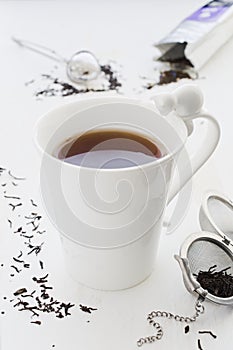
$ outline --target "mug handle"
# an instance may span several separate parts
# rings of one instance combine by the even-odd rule
[[[175,173],[172,179],[172,185],[169,190],[168,195],[168,204],[202,166],[208,159],[214,151],[218,143],[220,136],[220,127],[216,120],[206,110],[202,108],[204,100],[202,92],[198,86],[193,84],[186,84],[177,88],[171,92],[158,94],[150,98],[155,104],[161,115],[166,116],[171,112],[175,112],[177,116],[181,118],[186,125],[188,133],[188,138],[184,148],[179,155],[175,165],[179,172],[180,173]],[[207,129],[205,137],[197,149],[196,146],[194,153],[191,148],[192,144],[192,141],[196,139],[196,145],[204,125],[207,125]],[[193,121],[201,118],[206,121],[203,123],[194,123],[197,124],[193,130],[193,125]]]
[[[172,181],[172,185],[168,193],[168,204],[191,178],[203,165],[209,158],[217,147],[220,137],[220,128],[218,123],[214,117],[202,109],[198,114],[185,119],[185,123],[186,122],[194,121],[194,128],[193,130],[196,134],[191,133],[188,137],[185,147],[184,152],[187,153],[183,155],[186,159],[183,164],[181,164],[179,171],[180,173],[182,170],[182,178],[181,180],[179,174],[175,173]],[[191,146],[194,140],[197,142],[202,130],[205,125],[207,126],[206,134],[203,140],[197,149],[192,153]],[[195,119],[201,119],[205,120],[205,123],[195,123]],[[187,159],[190,162],[187,165]],[[182,159],[179,160],[182,162]]]

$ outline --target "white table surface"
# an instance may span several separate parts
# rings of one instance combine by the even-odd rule
[[[193,189],[191,201],[181,225],[170,235],[162,232],[158,258],[152,275],[143,283],[133,288],[118,292],[107,292],[95,291],[75,283],[68,277],[64,267],[60,242],[58,234],[46,217],[41,203],[39,189],[40,160],[33,143],[33,127],[38,118],[49,109],[63,103],[80,99],[86,96],[50,97],[37,101],[33,96],[33,88],[23,84],[43,73],[49,73],[54,66],[53,62],[34,53],[19,48],[10,39],[12,35],[46,45],[67,56],[82,48],[90,49],[102,60],[114,59],[123,66],[122,71],[124,78],[124,95],[146,98],[155,92],[162,90],[158,87],[140,94],[134,91],[142,85],[139,74],[153,74],[153,43],[158,40],[195,9],[205,2],[200,0],[178,1],[158,0],[134,1],[81,0],[77,1],[0,1],[0,119],[0,166],[11,170],[16,174],[27,178],[20,188],[25,203],[32,197],[38,204],[43,215],[43,223],[46,228],[45,245],[41,256],[50,275],[50,282],[54,286],[53,295],[59,299],[76,303],[71,316],[61,320],[50,315],[42,317],[43,323],[40,327],[30,323],[30,314],[17,311],[8,300],[3,300],[3,296],[10,296],[17,288],[28,285],[32,276],[38,272],[38,266],[32,261],[30,270],[13,278],[9,278],[11,258],[19,252],[22,242],[15,238],[7,222],[9,212],[1,192],[0,211],[0,263],[5,263],[0,271],[1,275],[0,288],[1,296],[0,311],[5,311],[4,315],[0,314],[1,328],[1,350],[50,350],[55,343],[55,350],[91,350],[95,349],[108,350],[128,350],[137,348],[136,341],[141,336],[153,334],[153,329],[147,324],[146,316],[150,311],[158,309],[172,311],[179,314],[192,315],[195,298],[187,292],[183,285],[180,271],[173,257],[188,234],[199,230],[198,213],[203,192],[210,189],[215,189],[233,198],[233,171],[232,156],[233,140],[232,135],[233,39],[222,48],[201,71],[201,79],[196,82],[204,91],[206,108],[215,115],[221,126],[222,134],[220,143],[215,153],[192,181]],[[233,316],[231,307],[219,306],[206,302],[206,315],[192,325],[189,333],[184,335],[184,326],[173,321],[160,320],[164,330],[164,338],[158,343],[151,345],[144,345],[144,349],[197,349],[197,338],[201,339],[203,349],[232,349],[232,326]],[[99,308],[90,315],[79,310],[79,303]],[[197,330],[210,329],[219,336],[216,340],[207,335],[200,335]]]

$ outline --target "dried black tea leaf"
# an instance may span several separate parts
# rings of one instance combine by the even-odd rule
[[[32,199],[30,199],[30,201],[33,206],[37,207],[37,203],[36,205]]]
[[[34,277],[33,276],[32,280],[39,284],[42,283],[43,284],[48,282],[47,277],[48,279],[49,274],[44,275],[46,276],[40,278]]]
[[[22,288],[18,289],[15,293],[14,291],[14,296],[16,296],[20,295],[24,293],[27,293],[27,289],[25,288]]]
[[[198,331],[199,334],[208,334],[211,335],[215,340],[217,337],[217,335],[213,334],[212,331]]]
[[[46,230],[40,231],[38,229],[37,233],[40,234],[42,234],[46,232]]]
[[[11,203],[8,205],[12,207],[12,211],[14,211],[17,207],[22,206],[22,203],[17,204],[15,205]]]
[[[21,250],[20,253],[17,257],[18,259],[22,257],[23,254]]]
[[[41,325],[42,322],[38,320],[36,321],[31,321],[30,323],[38,325]]]
[[[9,199],[13,199],[20,200],[20,197],[14,196],[4,195],[4,198]]]
[[[14,176],[9,169],[8,174],[15,180],[26,180],[26,178],[18,177]]]
[[[24,263],[24,261],[23,260],[19,260],[18,258],[13,257],[13,260],[18,263]]]
[[[198,348],[199,350],[203,350],[200,339],[198,339]]]
[[[90,313],[91,315],[92,311],[96,311],[97,309],[98,308],[94,308],[82,305],[83,304],[78,305],[80,306],[80,310],[84,312],[89,313]]]
[[[19,273],[23,270],[18,269],[16,266],[12,265],[10,266],[18,273]],[[13,274],[13,276],[14,276],[14,275]]]
[[[29,255],[33,253],[35,253],[36,257],[41,251],[42,247],[44,243],[43,241],[40,245],[33,246],[32,244],[28,244],[28,246],[31,250],[29,251],[27,255]]]
[[[219,271],[217,271],[217,266],[215,265],[211,267],[210,267],[208,271],[204,271],[200,270],[197,275],[195,275],[197,280],[204,289],[205,289],[211,294],[215,296],[224,298],[231,297],[233,296],[233,277],[230,273],[226,272],[232,267],[228,267],[223,269]]]

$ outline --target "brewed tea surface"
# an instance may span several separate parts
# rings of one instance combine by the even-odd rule
[[[87,167],[99,168],[99,167],[108,169],[115,168],[125,168],[145,164],[160,158],[165,154],[162,149],[157,146],[157,142],[141,134],[129,131],[119,130],[98,130],[84,133],[66,141],[61,145],[56,153],[58,158],[72,164]]]

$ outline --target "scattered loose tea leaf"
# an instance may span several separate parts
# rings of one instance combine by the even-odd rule
[[[26,180],[26,178],[17,177],[12,174],[10,170],[9,169],[8,174],[15,180]]]
[[[21,250],[20,253],[17,257],[17,258],[21,258],[23,254]]]
[[[18,233],[22,232],[23,228],[21,227],[20,227],[15,231],[14,232],[14,233]]]
[[[213,334],[212,331],[198,331],[199,334],[208,334],[211,335],[215,340],[217,337],[217,335]]]
[[[24,298],[31,297],[33,298],[33,297],[36,292],[36,290],[35,290],[29,294],[20,295]]]
[[[28,252],[28,256],[29,255],[33,253],[35,253],[36,257],[41,251],[42,247],[44,243],[43,241],[40,245],[32,246],[34,245],[28,244],[28,246],[31,250]]]
[[[33,227],[32,231],[36,231],[39,227],[39,224],[37,225],[34,224],[34,229]]]
[[[16,272],[19,273],[23,270],[18,269],[16,266],[12,265],[10,266],[14,269],[15,269]]]
[[[40,267],[43,271],[44,268],[44,264],[43,261],[39,261]]]
[[[20,203],[16,205],[15,205],[11,203],[8,205],[12,207],[12,211],[16,210],[14,209],[16,208],[23,205],[21,204],[23,203]]]
[[[30,199],[32,205],[36,207],[37,207],[37,203],[36,205],[32,199]]]
[[[202,348],[200,339],[198,339],[198,348],[199,350],[203,350],[203,348]]]
[[[23,260],[19,260],[18,258],[13,257],[13,260],[18,263],[24,263],[24,261]]]
[[[42,322],[38,320],[36,321],[31,321],[30,323],[38,325],[41,325]]]
[[[110,65],[101,65],[100,67],[102,72],[107,76],[109,83],[109,90],[116,90],[123,85],[120,83],[115,75],[115,73]]]
[[[42,234],[46,232],[46,230],[40,231],[38,229],[37,233],[40,234]]]
[[[66,316],[71,315],[69,311],[70,309],[71,308],[75,306],[74,304],[69,303],[65,304],[67,303],[61,303],[61,307],[64,309],[65,315]]]
[[[27,293],[27,289],[25,288],[21,288],[19,289],[15,292],[14,293],[13,292],[14,296],[22,295],[20,294]]]
[[[49,274],[44,275],[46,276],[40,278],[34,277],[33,276],[32,280],[39,284],[42,283],[43,284],[48,282],[47,277],[48,279]]]
[[[82,305],[81,303],[79,306],[81,311],[86,312],[91,314],[93,312],[91,311],[96,311],[97,309],[98,308],[94,308]]]
[[[4,198],[9,199],[13,199],[20,200],[20,197],[14,196],[4,195]]]
[[[30,240],[31,239],[35,236],[32,235],[28,235],[22,234],[19,236],[26,238]]]
[[[54,287],[48,286],[44,285],[46,284],[41,284],[40,286],[44,291],[47,290],[52,290],[53,288]]]
[[[29,220],[34,219],[34,215],[32,216],[24,216],[25,219],[31,219]],[[35,215],[37,215],[36,213]]]

